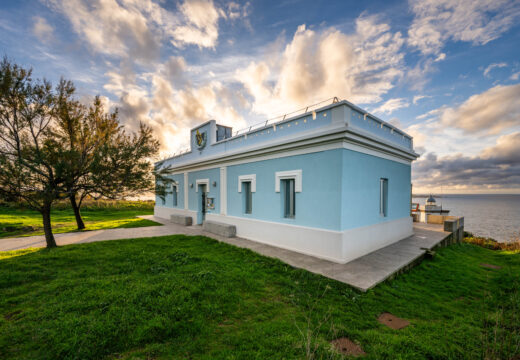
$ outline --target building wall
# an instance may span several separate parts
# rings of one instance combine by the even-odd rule
[[[342,200],[342,223],[341,227],[343,231],[342,252],[341,258],[347,262],[389,245],[413,234],[413,225],[410,210],[411,165],[349,150],[343,149],[343,176],[341,196]],[[387,216],[381,216],[380,211],[380,178],[388,178],[388,199]]]
[[[345,124],[351,129],[367,134],[372,138],[377,138],[398,146],[409,151],[413,150],[412,138],[391,125],[346,102],[342,102],[316,110],[314,113],[307,113],[287,119],[277,123],[258,127],[249,131],[244,131],[230,138],[216,142],[217,123],[214,119],[191,130],[190,137],[190,150],[182,154],[173,157],[162,162],[164,166],[172,165],[176,167],[192,163],[213,156],[221,156],[264,144],[280,141],[306,135],[311,135],[317,131]],[[195,142],[195,134],[197,130],[201,133],[207,132],[207,142],[205,147],[199,149]]]
[[[179,182],[178,205],[173,209],[171,194],[167,197],[164,205],[157,198],[155,215],[166,218],[173,214],[192,216],[195,223],[201,223],[201,193],[196,180],[207,180],[207,196],[214,199],[215,208],[207,210],[206,219],[228,223],[236,226],[238,236],[342,263],[355,259],[412,234],[413,228],[410,216],[411,161],[416,158],[411,137],[387,123],[367,113],[350,103],[343,101],[280,122],[259,127],[220,141],[216,141],[217,123],[211,120],[191,130],[191,150],[161,162],[159,166],[170,166],[178,173],[171,178]],[[295,217],[290,219],[283,217],[283,192],[277,192],[275,173],[285,171],[301,171],[302,191],[295,194]],[[240,175],[256,175],[256,189],[252,197],[252,214],[244,214],[244,195],[239,189]],[[380,216],[380,178],[388,179],[388,216]],[[196,130],[206,134],[206,145],[198,147],[195,142]]]
[[[341,198],[337,195],[341,190],[342,149],[337,149],[308,154],[286,157],[231,166],[227,167],[227,215],[253,219],[334,230],[340,230],[341,208]],[[302,170],[302,192],[297,192],[295,200],[295,219],[283,218],[282,192],[275,192],[275,172],[291,170]],[[253,201],[252,214],[245,214],[243,210],[244,194],[238,191],[239,175],[256,174],[256,191],[253,195]]]
[[[349,150],[342,149],[342,189],[341,193],[342,211],[342,218],[341,229],[343,230],[391,221],[410,216],[411,165]],[[379,214],[380,194],[380,178],[388,178],[388,214],[385,218]]]
[[[207,209],[207,213],[220,213],[220,173],[219,168],[214,168],[212,169],[190,172],[188,174],[188,206],[189,210],[195,211],[199,211],[201,205],[199,199],[200,201],[200,191],[197,191],[197,179],[208,179],[209,183],[207,196],[215,199],[215,208],[212,210]],[[216,181],[216,186],[212,185]],[[192,188],[190,184],[194,184]]]
[[[169,208],[173,208],[184,209],[184,179],[183,174],[176,174],[174,175],[170,175],[166,177],[173,180],[177,182],[179,189],[177,193],[177,206],[173,206],[173,195],[170,188],[165,198],[164,205],[160,196],[156,196],[156,204],[165,207]]]

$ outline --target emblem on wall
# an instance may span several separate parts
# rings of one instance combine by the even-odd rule
[[[197,130],[195,135],[197,148],[199,149],[203,149],[205,147],[207,139],[207,133],[204,131],[201,133]]]

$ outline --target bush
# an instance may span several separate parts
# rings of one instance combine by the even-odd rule
[[[155,204],[154,200],[113,200],[103,199],[97,200],[90,198],[84,200],[81,207],[82,211],[106,209],[109,210],[153,210]],[[68,210],[72,208],[68,199],[64,199],[53,203],[53,210]],[[2,202],[0,200],[0,207],[16,209],[25,209],[21,206],[13,203]]]
[[[465,235],[464,242],[475,245],[480,246],[487,249],[495,250],[516,251],[520,251],[520,236],[516,235],[513,236],[510,242],[499,242],[494,239],[490,238],[476,236],[469,232],[465,232],[464,237]]]
[[[102,199],[98,200],[92,199],[85,199],[82,204],[81,209],[82,211],[87,210],[97,210],[101,209],[118,210],[153,210],[155,203],[153,200],[112,200]],[[62,210],[71,208],[70,204],[68,200],[61,200],[54,205],[54,209]]]

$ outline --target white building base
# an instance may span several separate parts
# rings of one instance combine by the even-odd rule
[[[399,219],[376,224],[343,231],[343,250],[342,254],[343,262],[346,263],[384,247],[392,244],[403,239],[413,235],[413,217],[407,217]]]
[[[236,227],[236,235],[243,238],[316,257],[343,264],[351,261],[410,236],[413,235],[413,222],[411,216],[368,226],[342,231],[335,231],[273,222],[207,213],[205,219],[235,225]],[[195,222],[198,212],[184,209],[178,209],[156,206],[154,210],[155,216],[162,218],[169,219],[172,214],[192,216]]]
[[[154,209],[154,216],[165,219],[169,220],[170,219],[170,215],[179,215],[190,216],[193,218],[193,222],[195,225],[197,218],[197,213],[198,212],[189,210],[177,208],[172,208],[160,206],[155,206]]]
[[[236,217],[211,214],[207,214],[206,219],[236,225],[237,236],[247,239],[316,257],[339,263],[346,263],[386,246],[413,235],[413,222],[411,217],[404,218],[373,225],[342,231],[336,231],[314,228]]]

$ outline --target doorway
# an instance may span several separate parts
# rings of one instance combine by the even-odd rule
[[[198,194],[199,192],[198,201],[199,205],[198,206],[197,220],[197,224],[201,225],[205,219],[206,214],[207,190],[207,185],[205,184],[199,184],[198,187]]]

